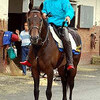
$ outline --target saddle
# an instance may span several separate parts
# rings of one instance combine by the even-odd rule
[[[80,37],[76,32],[76,31],[70,28],[66,28],[68,29],[70,41],[71,41],[72,51],[74,54],[80,54],[81,50],[81,41]],[[54,24],[50,24],[49,26],[51,34],[52,34],[53,38],[56,42],[57,46],[59,49],[59,51],[63,52],[63,46],[61,38],[62,34],[63,36],[62,32],[62,28],[60,27],[55,26]]]
[[[53,29],[59,38],[61,38],[62,34],[61,33],[62,30],[61,27],[58,27],[52,23],[49,24],[53,27]]]

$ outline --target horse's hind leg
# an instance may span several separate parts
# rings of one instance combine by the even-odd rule
[[[47,85],[46,94],[47,100],[51,100],[52,94],[51,88],[52,88],[53,75],[53,70],[52,70],[48,72],[47,75]]]
[[[72,79],[69,79],[69,84],[68,82],[70,90],[69,100],[72,100],[72,93],[74,86],[74,78],[70,78]]]
[[[63,90],[63,99],[61,100],[67,100],[66,94],[67,88],[67,81],[66,77],[61,77],[61,79]]]
[[[67,82],[68,80],[65,74],[66,74],[66,72],[64,68],[66,67],[62,66],[58,68],[59,75],[61,76],[62,88],[63,96],[62,100],[67,100],[67,92],[68,86]]]
[[[80,55],[76,55],[76,57],[74,54],[74,60],[73,58],[74,62],[74,66],[76,66],[74,71],[70,72],[69,71],[68,78],[68,84],[70,89],[70,93],[69,100],[72,100],[72,93],[74,86],[74,79],[76,75],[77,71],[77,66],[79,62],[81,54]]]

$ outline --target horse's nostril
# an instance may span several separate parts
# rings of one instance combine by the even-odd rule
[[[36,36],[36,39],[40,38],[38,37],[40,36]]]

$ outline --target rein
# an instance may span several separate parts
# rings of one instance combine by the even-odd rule
[[[44,40],[43,42],[42,40],[42,47],[48,39],[49,33],[49,27],[48,25],[47,32],[46,36]]]

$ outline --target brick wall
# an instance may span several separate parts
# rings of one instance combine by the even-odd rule
[[[3,46],[2,41],[3,37],[2,39],[3,35],[3,33],[4,32],[0,31],[0,72],[3,72],[4,71],[3,60]]]
[[[95,56],[93,55],[98,56],[100,51],[99,50],[99,42],[100,30],[100,26],[96,26],[98,27],[94,27],[90,29],[78,29],[78,33],[80,34],[82,41],[82,54],[80,62],[80,64],[90,64],[91,62],[92,55],[93,56]],[[96,42],[95,49],[91,49],[90,44],[91,46],[90,42],[91,44],[91,35],[92,33],[96,33]]]

